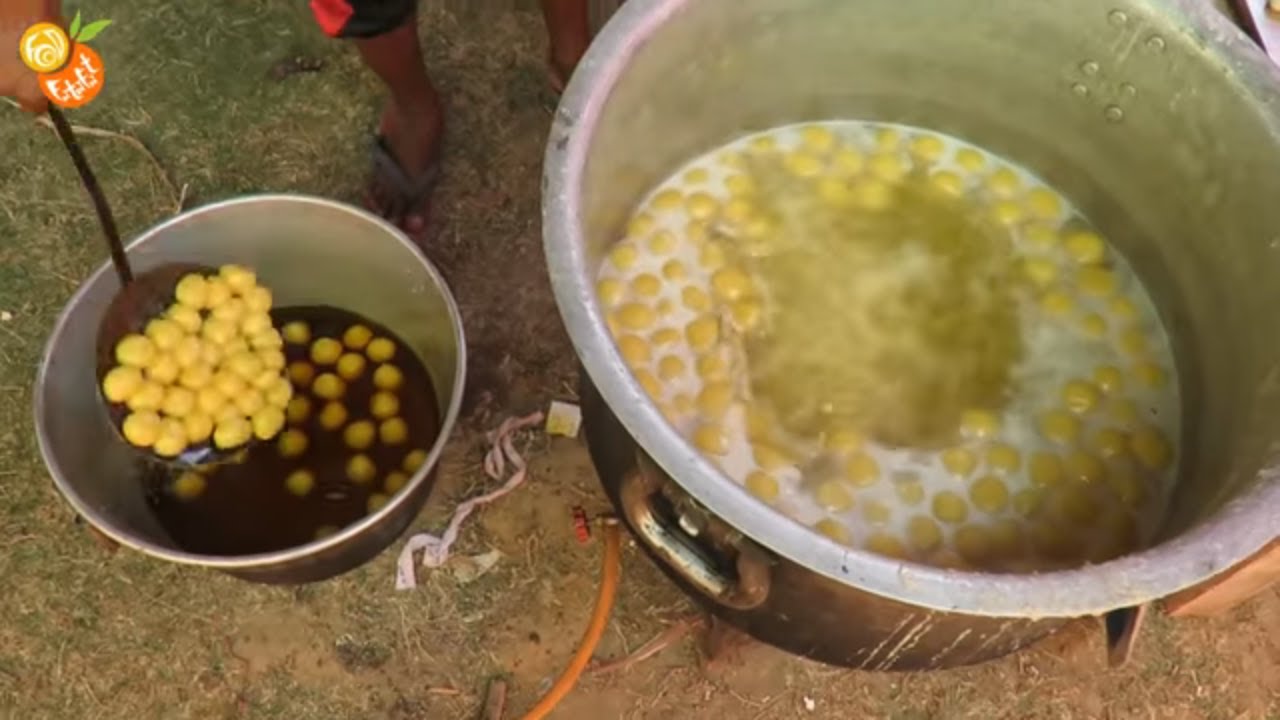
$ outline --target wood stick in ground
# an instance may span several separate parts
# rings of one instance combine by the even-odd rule
[[[425,690],[428,695],[445,696],[458,696],[462,694],[462,691],[456,688],[444,686],[445,687],[430,687]]]
[[[507,684],[505,680],[499,678],[491,681],[486,694],[486,699],[479,720],[502,720],[504,714],[507,691]]]
[[[679,641],[686,635],[705,626],[707,621],[701,616],[692,616],[677,621],[633,652],[621,658],[603,663],[596,666],[590,671],[592,675],[601,675],[620,670],[626,670],[654,656]]]

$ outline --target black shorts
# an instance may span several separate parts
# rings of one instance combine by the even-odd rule
[[[318,24],[328,36],[347,38],[366,38],[378,36],[399,27],[414,14],[417,0],[310,0],[311,8]]]

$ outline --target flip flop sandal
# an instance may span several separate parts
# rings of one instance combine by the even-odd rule
[[[371,192],[371,203],[382,217],[399,226],[411,215],[418,212],[437,185],[440,175],[439,159],[433,160],[424,171],[413,178],[402,167],[382,135],[377,135],[371,147],[371,155],[373,170],[372,187],[378,188],[382,192]]]

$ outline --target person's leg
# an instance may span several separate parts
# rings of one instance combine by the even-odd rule
[[[558,91],[563,89],[574,69],[589,45],[590,35],[587,0],[540,0],[549,40],[549,63],[553,83]]]
[[[380,133],[405,174],[411,178],[419,177],[438,162],[440,141],[443,133],[443,111],[439,97],[426,72],[414,20],[412,15],[408,21],[393,31],[375,37],[356,39],[355,43],[367,66],[377,74],[388,87],[390,94],[380,125]],[[418,233],[426,226],[425,208],[414,208],[399,221],[408,232]],[[379,204],[378,196],[394,189],[374,186],[374,204]]]
[[[410,178],[421,177],[438,162],[439,145],[443,132],[443,112],[439,97],[427,74],[416,29],[416,3],[412,0],[311,0],[311,6],[322,29],[332,36],[353,39],[366,65],[387,85],[389,96],[381,121],[379,132],[403,173]],[[375,175],[370,199],[375,209],[385,211],[400,204],[395,194],[404,190]],[[413,234],[425,228],[425,207],[403,209],[390,218]]]

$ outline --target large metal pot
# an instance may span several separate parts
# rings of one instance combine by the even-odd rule
[[[1015,650],[1073,617],[1099,614],[1157,599],[1222,571],[1260,548],[1280,531],[1280,335],[1264,329],[1280,300],[1280,73],[1204,0],[999,0],[982,3],[886,0],[631,0],[605,29],[575,76],[556,115],[546,157],[544,209],[546,250],[559,307],[590,379],[585,395],[587,431],[604,483],[644,547],[694,596],[761,639],[833,663],[880,669],[939,667],[975,662]],[[1072,571],[1017,576],[951,571],[896,561],[836,544],[770,510],[723,476],[665,423],[617,354],[592,291],[597,264],[639,197],[682,162],[743,133],[799,120],[858,118],[918,124],[962,137],[1032,168],[1071,197],[1137,266],[1173,335],[1185,402],[1184,471],[1159,541],[1147,550]]]
[[[251,266],[274,294],[276,305],[330,305],[358,313],[393,330],[422,359],[433,381],[439,405],[441,431],[424,464],[404,489],[379,511],[329,537],[296,548],[248,556],[214,556],[189,553],[175,546],[150,512],[136,468],[138,457],[114,432],[96,389],[95,343],[102,313],[120,286],[109,265],[99,268],[76,292],[58,320],[46,347],[35,387],[35,423],[41,451],[58,489],[81,517],[118,543],[165,560],[220,569],[245,579],[274,583],[301,583],[332,577],[366,562],[392,543],[416,516],[430,493],[435,465],[458,415],[463,387],[465,343],[458,310],[440,274],[402,233],[382,220],[356,208],[326,200],[296,196],[266,195],[221,202],[184,213],[146,232],[127,248],[130,261],[138,271],[175,261],[217,266],[231,261]]]

